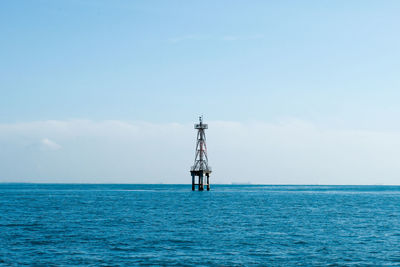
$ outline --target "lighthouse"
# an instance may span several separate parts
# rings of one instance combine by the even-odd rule
[[[207,148],[206,143],[205,129],[208,129],[208,125],[204,123],[201,115],[199,118],[199,123],[196,123],[193,128],[197,130],[197,139],[196,144],[194,165],[191,167],[190,171],[192,179],[192,191],[195,191],[197,184],[198,188],[198,191],[203,191],[205,185],[208,192],[210,189],[210,180],[209,178],[212,171],[211,167],[208,164]]]

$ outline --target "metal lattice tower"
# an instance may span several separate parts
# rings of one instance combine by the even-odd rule
[[[203,118],[199,116],[199,123],[194,125],[194,129],[198,130],[197,136],[197,140],[195,156],[194,164],[191,168],[192,184],[192,189],[194,192],[196,184],[198,186],[198,190],[203,191],[206,184],[208,192],[210,189],[209,177],[211,172],[212,172],[211,168],[208,164],[207,149],[206,142],[205,129],[208,129],[208,125],[203,123]],[[206,183],[204,183],[203,179],[205,175],[206,179]],[[196,175],[198,178],[198,183],[196,183]]]

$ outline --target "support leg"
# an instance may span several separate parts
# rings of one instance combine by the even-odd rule
[[[207,180],[207,191],[211,190],[210,189],[209,175],[208,173],[206,174]]]
[[[195,177],[196,176],[192,175],[192,191],[195,191]]]
[[[200,174],[199,177],[199,191],[203,191],[204,189],[203,178],[203,174]]]

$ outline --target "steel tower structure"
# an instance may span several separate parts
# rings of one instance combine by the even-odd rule
[[[208,164],[207,148],[206,143],[205,129],[208,129],[208,125],[203,123],[202,115],[199,119],[199,123],[194,125],[194,129],[198,129],[197,136],[197,141],[195,155],[194,165],[192,166],[190,171],[192,179],[192,189],[194,192],[196,184],[198,186],[198,190],[203,191],[206,184],[208,192],[210,190],[210,186],[209,177],[212,171],[211,167]],[[198,183],[196,183],[196,175],[198,178]],[[204,177],[206,177],[206,182],[204,185]]]

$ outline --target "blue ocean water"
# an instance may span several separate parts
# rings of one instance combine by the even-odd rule
[[[213,265],[227,266],[270,265],[284,266],[292,265],[400,265],[400,187],[392,186],[262,186],[240,185],[214,185],[211,192],[191,192],[191,185],[100,185],[0,184],[0,265],[73,266],[82,265],[105,266],[160,265],[208,266]]]

